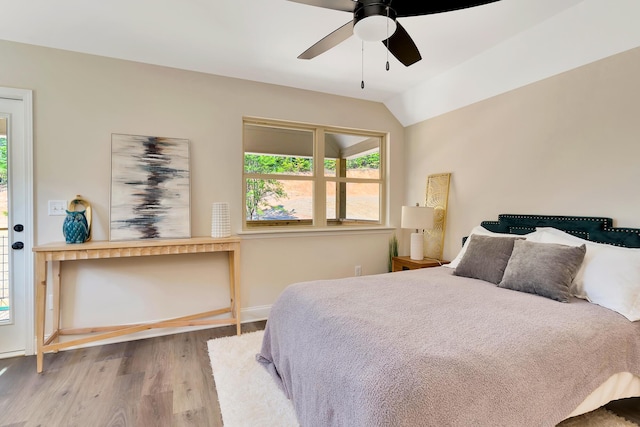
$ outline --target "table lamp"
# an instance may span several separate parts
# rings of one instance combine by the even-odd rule
[[[413,260],[422,260],[424,257],[424,229],[429,229],[433,227],[433,221],[434,215],[433,208],[429,207],[421,207],[418,205],[414,206],[402,206],[402,211],[401,228],[412,229],[416,230],[411,235],[411,245],[410,258]]]

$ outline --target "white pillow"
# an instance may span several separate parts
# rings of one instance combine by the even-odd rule
[[[479,235],[485,236],[504,237],[509,237],[513,238],[519,236],[514,234],[500,233],[493,232],[488,230],[482,226],[478,225],[472,229],[468,236],[469,237],[474,234]],[[467,249],[470,239],[467,238],[462,248],[454,259],[448,264],[442,265],[449,268],[456,268],[464,255]],[[525,235],[528,236],[534,233],[532,233]]]
[[[584,289],[589,301],[618,312],[631,321],[640,320],[640,251],[626,248],[626,251],[603,251],[593,258],[585,269],[584,282]]]
[[[583,263],[576,276],[570,290],[571,294],[615,311],[632,321],[640,320],[640,249],[619,247],[585,240],[554,228],[541,227],[536,229],[535,240],[545,243],[557,243],[574,246],[586,245],[587,250]]]

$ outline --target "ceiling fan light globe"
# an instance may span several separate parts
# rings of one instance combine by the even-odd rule
[[[368,16],[361,19],[356,22],[353,31],[356,36],[362,40],[367,41],[382,41],[392,36],[397,27],[396,21],[386,16],[380,15],[371,15],[373,16]]]

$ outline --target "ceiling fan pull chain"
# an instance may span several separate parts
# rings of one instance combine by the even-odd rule
[[[364,41],[362,41],[361,54],[361,89],[364,89],[365,86],[364,81]]]
[[[387,11],[386,32],[387,30],[386,46],[387,50],[386,51],[386,71],[389,71],[390,67],[389,60],[389,7],[387,7]]]

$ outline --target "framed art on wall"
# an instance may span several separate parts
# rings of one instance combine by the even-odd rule
[[[185,139],[119,134],[112,134],[111,170],[110,225],[110,241],[158,238],[190,238],[190,164],[189,141]]]

